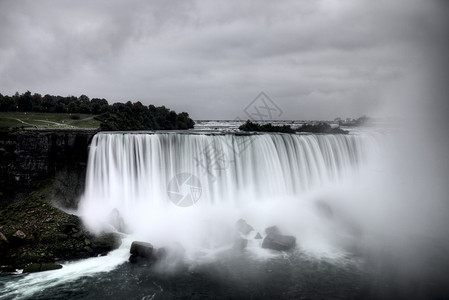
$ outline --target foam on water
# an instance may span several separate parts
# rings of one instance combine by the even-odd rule
[[[129,258],[129,248],[132,241],[129,237],[122,240],[122,246],[118,249],[112,251],[106,256],[90,258],[74,262],[63,263],[63,268],[58,270],[18,275],[20,279],[14,278],[10,281],[6,283],[0,295],[0,299],[19,299],[28,298],[37,292],[62,284],[70,284],[70,282],[85,276],[89,277],[102,272],[109,272],[124,262]]]

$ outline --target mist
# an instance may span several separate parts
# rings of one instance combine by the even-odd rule
[[[241,135],[212,128],[210,132],[143,132],[97,133],[90,147],[85,190],[76,212],[92,232],[121,231],[124,246],[107,256],[64,266],[64,272],[54,286],[101,273],[110,279],[129,266],[129,246],[134,240],[151,242],[156,247],[183,247],[186,257],[178,263],[192,268],[222,263],[224,257],[234,265],[243,258],[258,266],[272,259],[276,269],[299,276],[307,262],[353,267],[367,278],[366,295],[376,299],[424,299],[449,295],[445,277],[449,272],[449,137],[447,124],[449,111],[449,49],[448,2],[435,0],[321,1],[286,1],[281,4],[264,1],[214,3],[203,1],[134,1],[130,4],[118,1],[73,4],[46,1],[0,2],[0,93],[12,95],[17,91],[107,98],[109,102],[140,101],[144,104],[164,105],[179,112],[187,111],[193,119],[222,120],[246,119],[245,109],[260,92],[265,92],[282,113],[274,117],[280,120],[326,120],[367,115],[374,121],[365,128],[351,128],[348,135],[320,134],[269,134]],[[265,228],[276,225],[282,233],[296,239],[296,248],[288,253],[261,249],[262,239],[256,239],[256,232],[266,237]],[[55,280],[54,272],[47,276],[31,276],[7,286],[11,293],[24,284],[36,285],[33,293]],[[184,186],[182,192],[171,190],[179,174],[194,175],[200,184]],[[156,267],[159,276],[174,275],[178,262],[161,261]],[[249,236],[235,230],[238,219],[246,220],[255,229]],[[183,193],[191,196],[192,206],[179,205],[172,197]],[[252,273],[257,282],[272,270],[270,266]],[[244,251],[236,251],[235,242],[240,238],[247,240]],[[144,267],[132,274],[150,274],[152,269]],[[225,270],[215,275],[228,284]],[[119,228],[110,215],[119,217],[124,226]],[[210,171],[210,167],[224,162],[226,166]]]

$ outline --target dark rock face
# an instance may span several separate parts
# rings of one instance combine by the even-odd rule
[[[96,131],[65,131],[41,132],[37,131],[11,132],[0,132],[0,185],[3,193],[0,197],[0,207],[11,203],[12,199],[25,199],[30,192],[40,187],[42,180],[52,180],[52,199],[58,199],[56,205],[68,208],[76,208],[78,198],[84,190],[86,168],[88,157],[88,147]]]
[[[237,231],[238,231],[243,234],[246,235],[255,229],[244,220],[243,219],[239,219],[236,224]]]
[[[288,251],[292,249],[296,246],[296,238],[292,236],[283,235],[277,234],[270,234],[265,237],[265,238],[262,243],[262,248],[270,249],[280,251]]]

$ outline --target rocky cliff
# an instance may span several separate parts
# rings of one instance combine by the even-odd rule
[[[27,197],[30,192],[38,188],[44,183],[48,186],[49,180],[52,187],[51,201],[58,206],[66,208],[76,208],[78,199],[84,189],[89,144],[97,131],[68,131],[34,131],[0,132],[0,207],[9,204],[13,201]]]

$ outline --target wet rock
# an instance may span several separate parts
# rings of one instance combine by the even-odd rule
[[[96,256],[104,254],[120,246],[121,240],[117,234],[103,234],[97,237],[83,228],[81,219],[77,216],[68,214],[52,206],[45,201],[47,195],[44,189],[31,194],[28,198],[10,205],[0,208],[0,224],[4,227],[0,230],[10,243],[6,243],[0,236],[0,244],[6,244],[0,248],[0,266],[7,266],[17,269],[22,269],[30,263],[54,263],[57,259],[64,260],[71,260]],[[51,218],[52,222],[46,222]]]
[[[13,235],[13,237],[17,239],[22,240],[26,238],[26,234],[22,231],[21,230],[17,230]]]
[[[166,247],[162,247],[156,250],[155,257],[160,260],[163,260],[168,261],[173,263],[182,261],[185,255],[185,249],[178,243],[175,243],[171,244]]]
[[[237,231],[238,231],[243,234],[246,235],[255,229],[244,220],[243,219],[239,219],[236,224]]]
[[[152,244],[145,242],[138,241],[134,241],[131,246],[130,251],[131,255],[129,259],[130,262],[135,263],[143,261],[156,260],[157,258],[154,252],[154,248]],[[163,255],[162,251],[159,255]]]
[[[174,271],[179,270],[182,268],[185,255],[185,250],[179,243],[175,242],[160,248],[153,248],[153,252],[150,258],[143,258],[131,255],[130,262],[135,263],[154,264],[157,268],[161,268],[165,271]]]
[[[247,248],[248,240],[243,238],[237,238],[234,243],[233,248],[235,250],[242,251]]]
[[[65,223],[60,226],[62,232],[66,234],[70,234],[79,230],[76,228],[78,227],[77,224],[69,223]]]
[[[262,244],[262,248],[275,250],[280,251],[288,251],[292,249],[296,246],[296,239],[294,236],[290,236],[273,233],[267,235],[263,241]]]
[[[80,231],[77,232],[73,234],[72,235],[73,238],[80,238],[84,236],[85,235],[84,232]]]
[[[276,226],[272,226],[265,229],[265,231],[266,235],[275,234],[281,234],[279,228]]]
[[[54,270],[63,268],[62,267],[62,265],[53,263],[31,263],[24,268],[23,272],[26,273],[30,273],[46,271]]]
[[[108,253],[108,252],[117,248],[121,245],[121,240],[119,235],[115,233],[102,233],[101,235],[95,236],[91,239],[91,245],[90,247],[92,248],[94,253],[97,254],[103,255]]]
[[[117,208],[115,208],[110,212],[109,217],[109,223],[118,231],[124,233],[129,233],[129,231],[122,217],[121,217]]]
[[[12,243],[13,245],[20,246],[27,242],[26,241],[27,235],[21,230],[16,230],[12,236],[10,236],[11,243]]]
[[[168,255],[168,249],[164,247],[160,247],[162,248],[154,249],[153,255],[154,254],[154,259],[159,260],[166,259]]]
[[[153,250],[154,248],[152,244],[145,242],[138,241],[134,241],[131,246],[130,251],[131,255],[135,255],[137,256],[149,258],[153,256]]]
[[[57,232],[45,232],[43,233],[42,233],[40,238],[40,242],[44,243],[53,244],[59,243],[67,240],[68,238],[69,240],[69,236],[63,233]]]
[[[262,239],[262,237],[260,233],[258,231],[254,238],[255,239]]]

